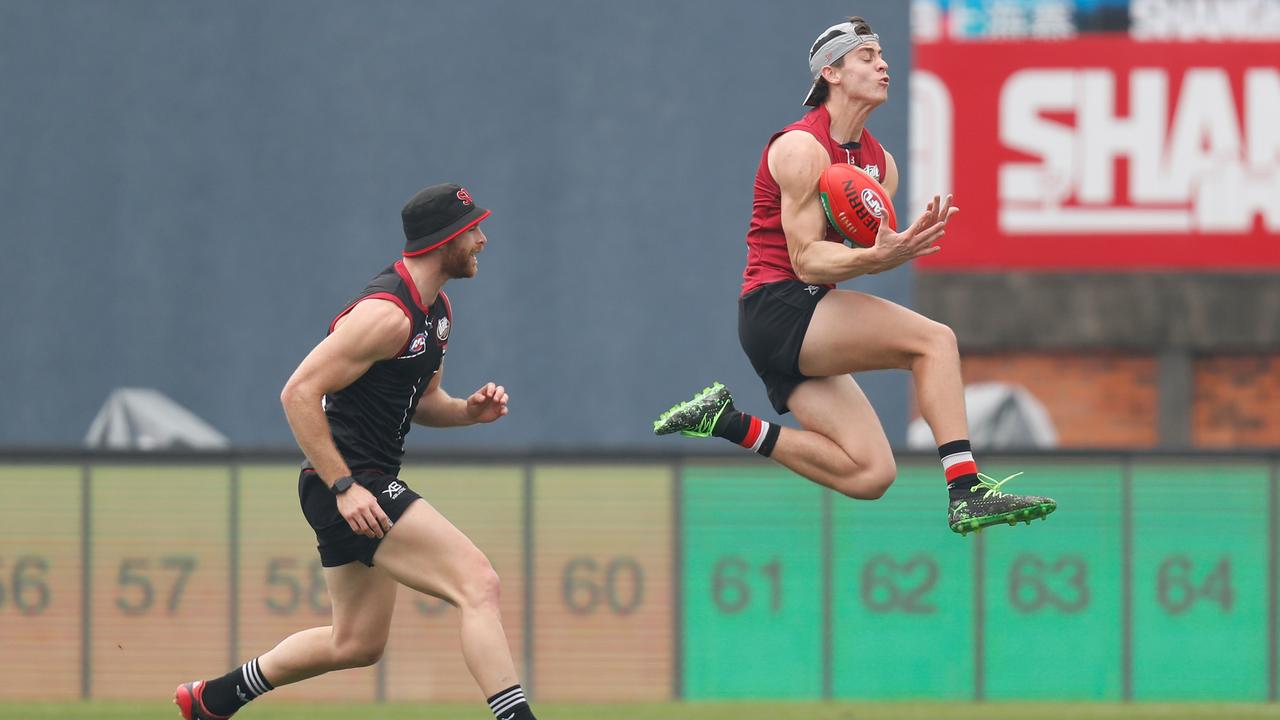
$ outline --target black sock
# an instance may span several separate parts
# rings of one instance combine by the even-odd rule
[[[274,688],[260,671],[258,658],[255,658],[244,665],[219,678],[206,682],[202,694],[202,702],[208,711],[217,715],[229,716],[237,711],[250,701]]]
[[[724,438],[741,446],[752,450],[766,457],[770,456],[780,434],[781,426],[761,420],[756,417],[739,411],[730,406],[719,418],[712,432],[715,436]]]
[[[939,454],[947,481],[950,499],[954,501],[967,497],[973,485],[978,482],[977,474],[978,469],[973,457],[969,440],[963,439],[945,443],[939,447]]]
[[[517,684],[490,697],[487,701],[497,720],[536,720],[521,686]]]

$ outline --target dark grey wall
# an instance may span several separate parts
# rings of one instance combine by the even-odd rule
[[[1124,350],[1146,352],[1184,351],[1201,353],[1270,352],[1280,348],[1280,275],[1269,273],[1067,273],[1005,272],[997,273],[932,273],[920,284],[917,301],[923,312],[955,329],[963,350],[988,351],[1015,350]],[[1008,302],[1016,296],[1016,307]]]
[[[276,398],[284,381],[346,299],[400,250],[399,207],[418,187],[450,179],[462,182],[495,214],[485,227],[491,240],[477,279],[449,285],[456,321],[444,386],[459,395],[492,378],[510,386],[513,415],[493,426],[446,434],[418,431],[417,443],[509,447],[648,446],[650,417],[715,378],[729,383],[745,408],[765,411],[764,393],[737,345],[735,304],[754,169],[765,137],[802,112],[807,48],[819,30],[856,9],[840,2],[541,2],[187,2],[8,0],[0,7],[0,288],[0,376],[4,382],[0,445],[77,444],[110,388],[124,385],[154,387],[181,401],[243,446],[279,445],[291,441]],[[882,35],[896,77],[893,99],[874,116],[871,127],[905,168],[908,52],[907,3],[879,3],[862,9]],[[895,440],[902,436],[907,408],[905,378],[883,374],[863,382]],[[901,270],[854,286],[905,302],[911,278]]]

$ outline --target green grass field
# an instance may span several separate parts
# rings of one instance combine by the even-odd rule
[[[964,703],[639,703],[635,704],[575,705],[538,704],[539,720],[937,720],[1240,720],[1260,718],[1280,718],[1280,705],[1174,704],[1144,704],[1012,703],[984,704]],[[307,705],[280,703],[266,703],[246,709],[236,720],[454,720],[492,720],[481,704],[405,704]],[[178,715],[173,705],[94,702],[90,703],[0,704],[0,720],[174,720]]]

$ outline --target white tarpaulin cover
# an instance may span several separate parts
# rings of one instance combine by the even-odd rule
[[[206,422],[159,391],[148,388],[116,388],[109,396],[92,423],[85,438],[85,445],[90,448],[141,450],[182,449],[214,450],[227,448],[230,444],[227,438]]]
[[[1028,391],[1021,386],[992,382],[968,385],[965,389],[965,398],[968,415],[971,443],[975,449],[1055,448],[1058,443],[1056,431],[1044,406]],[[932,432],[921,417],[910,422],[908,429],[908,447],[913,449],[936,448]]]

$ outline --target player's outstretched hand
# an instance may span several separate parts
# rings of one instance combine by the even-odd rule
[[[485,423],[492,422],[508,414],[508,403],[509,397],[503,386],[490,382],[473,393],[467,400],[466,412],[475,423]]]
[[[878,233],[876,243],[873,247],[879,260],[876,272],[882,272],[895,268],[908,261],[940,251],[941,247],[935,244],[945,233],[946,225],[960,209],[952,205],[952,195],[948,194],[944,198],[936,196],[930,201],[925,211],[907,228],[898,234],[882,223]]]

